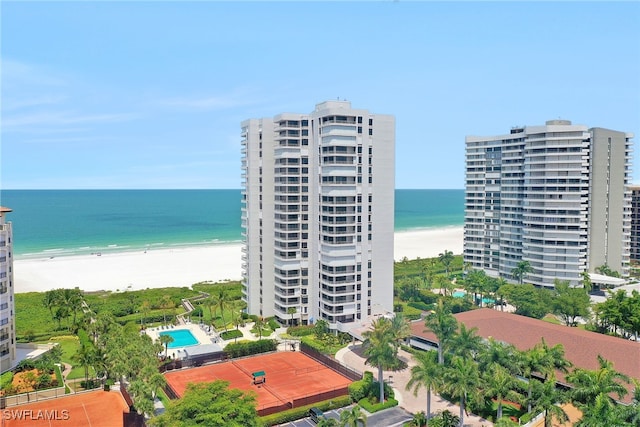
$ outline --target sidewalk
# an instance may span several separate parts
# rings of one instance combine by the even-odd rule
[[[393,387],[396,400],[398,400],[400,406],[409,412],[414,413],[422,411],[426,411],[427,396],[426,389],[420,388],[416,397],[411,390],[407,391],[405,388],[410,379],[410,373],[411,367],[416,365],[411,354],[399,349],[399,358],[407,362],[408,367],[401,371],[384,371],[383,375],[386,381]],[[373,372],[375,380],[377,378],[377,368],[364,364],[365,359],[356,353],[361,347],[358,345],[350,345],[336,352],[335,358],[346,366],[359,372],[363,372],[366,370]],[[460,409],[458,405],[454,405],[435,394],[431,393],[431,406],[432,416],[445,409],[451,411],[455,416],[459,414]],[[489,421],[472,414],[466,415],[465,413],[464,422],[465,426],[473,427],[492,426],[493,424]]]

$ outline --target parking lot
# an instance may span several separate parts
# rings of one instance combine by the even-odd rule
[[[401,426],[406,422],[411,420],[413,416],[412,414],[399,407],[393,407],[367,416],[367,427],[388,427]],[[309,418],[306,418],[280,425],[284,427],[314,427],[318,425]],[[324,415],[329,418],[340,419],[340,412],[346,408],[338,408],[340,409],[325,412]]]

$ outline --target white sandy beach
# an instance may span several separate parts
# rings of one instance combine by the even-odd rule
[[[220,244],[209,246],[129,252],[113,253],[104,253],[100,256],[90,255],[34,259],[14,259],[14,281],[16,293],[48,290],[58,288],[78,287],[85,291],[108,290],[114,291],[137,290],[149,288],[189,286],[197,282],[208,281],[239,280],[241,276],[241,244]],[[456,254],[462,254],[463,238],[463,227],[451,227],[450,228],[432,229],[395,233],[395,260],[435,257],[446,249]]]

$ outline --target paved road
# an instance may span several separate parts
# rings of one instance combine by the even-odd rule
[[[415,365],[412,355],[402,350],[399,350],[399,358],[405,361],[408,367],[401,371],[384,371],[384,377],[394,389],[395,397],[399,402],[399,406],[408,412],[413,414],[422,411],[426,411],[426,390],[422,387],[415,397],[412,391],[407,391],[405,388],[410,378],[410,368]],[[376,379],[377,377],[377,369],[364,364],[365,359],[361,354],[361,344],[354,345],[352,344],[342,349],[337,352],[335,358],[344,364],[358,372],[362,372],[367,370],[373,372]],[[432,416],[438,412],[446,409],[456,415],[459,413],[459,407],[443,399],[439,396],[431,393],[431,404]],[[465,427],[476,427],[493,426],[491,422],[475,415],[471,414],[464,417],[464,423]]]

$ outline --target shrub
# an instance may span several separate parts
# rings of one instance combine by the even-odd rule
[[[276,340],[264,339],[263,340],[253,341],[248,341],[236,343],[231,343],[226,346],[224,350],[227,355],[232,358],[240,357],[272,351],[276,351],[277,345]]]
[[[323,411],[328,411],[337,408],[343,407],[351,404],[351,400],[349,396],[341,396],[328,400],[295,408],[266,416],[260,418],[264,426],[270,426],[282,424],[294,421],[308,416],[308,412],[311,407],[316,407]]]
[[[370,385],[365,383],[363,379],[359,381],[355,381],[348,386],[349,394],[353,402],[357,402],[363,398],[367,397],[367,393]]]
[[[409,302],[407,305],[410,307],[423,311],[427,311],[433,309],[433,305],[432,304],[428,304],[421,301],[416,301],[418,302]]]
[[[269,328],[273,330],[275,330],[281,327],[281,325],[275,320],[276,319],[272,317],[267,320]]]
[[[18,364],[17,369],[16,367],[17,372],[27,371],[31,370],[35,368],[35,361],[32,359],[24,359]]]
[[[90,379],[92,380],[85,381],[81,381],[81,387],[87,390],[90,389],[99,388],[101,385],[101,381],[96,379]]]
[[[406,304],[402,304],[403,310],[401,311],[405,319],[411,320],[415,320],[420,319],[421,315],[421,310],[415,308]]]
[[[420,290],[419,293],[421,302],[425,303],[426,304],[432,304],[436,303],[438,299],[438,295],[434,294],[432,291],[428,290]]]
[[[295,326],[289,327],[286,332],[292,336],[299,336],[297,337],[311,335],[315,333],[315,330],[313,325],[302,325],[298,326]]]
[[[398,401],[392,398],[387,399],[384,403],[372,403],[366,398],[359,400],[358,404],[363,407],[366,411],[370,413],[374,413],[387,408],[393,407],[398,405]]]
[[[370,399],[377,399],[379,396],[380,387],[378,381],[372,381],[369,385],[369,389],[367,393],[366,397]],[[384,383],[384,394],[385,398],[395,398],[394,392],[392,388],[388,383]]]
[[[239,330],[233,329],[234,330],[225,331],[220,334],[220,337],[224,340],[229,340],[231,339],[243,337],[243,333]]]
[[[13,372],[9,371],[8,371],[0,375],[0,389],[5,389],[6,387],[11,385],[13,380]]]
[[[189,313],[189,316],[194,317],[199,317],[203,315],[203,311],[202,306],[198,305],[198,306],[194,308],[194,310]]]

